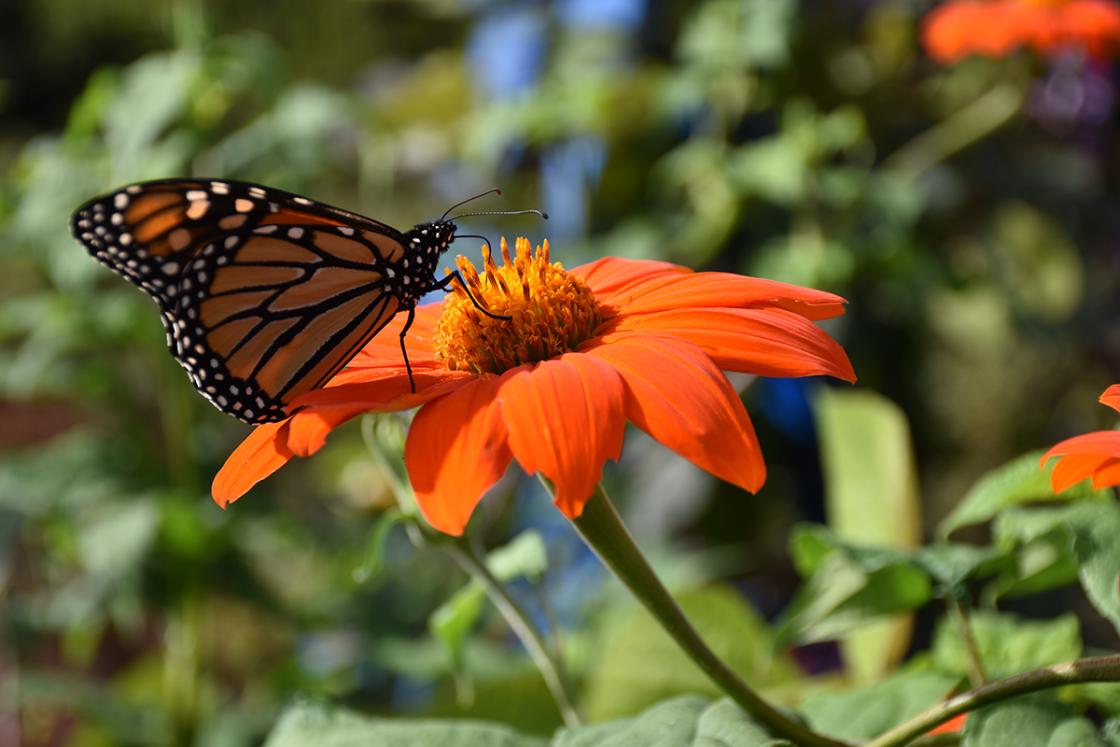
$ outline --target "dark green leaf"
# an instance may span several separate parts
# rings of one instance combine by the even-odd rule
[[[1043,747],[1094,747],[1107,745],[1084,719],[1073,717],[1071,708],[1054,700],[1052,696],[1043,694],[1021,697],[969,713],[964,730],[963,747],[1024,747],[1028,745]]]
[[[1045,666],[1074,660],[1082,654],[1079,620],[1071,614],[1044,621],[1028,621],[1012,615],[985,610],[973,610],[968,617],[986,673],[993,678],[1004,677]],[[963,675],[969,671],[967,655],[957,628],[949,618],[941,618],[935,632],[932,653],[936,667],[946,672]]]
[[[912,671],[894,674],[881,682],[855,690],[814,693],[806,698],[800,709],[813,729],[841,739],[860,740],[872,738],[901,723],[944,699],[959,682],[960,677],[932,671]]]
[[[990,520],[1005,508],[1034,501],[1073,500],[1094,496],[1094,492],[1083,483],[1057,496],[1052,491],[1050,482],[1051,464],[1041,470],[1040,459],[1044,451],[1035,451],[1023,455],[985,474],[972,488],[938,527],[937,534],[943,539],[960,527]]]
[[[282,717],[266,742],[266,747],[365,747],[373,745],[391,745],[395,747],[544,747],[544,740],[524,736],[505,726],[464,720],[403,720],[374,718],[314,704],[300,704],[289,709]]]

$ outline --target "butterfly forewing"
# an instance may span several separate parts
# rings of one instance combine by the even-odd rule
[[[401,308],[410,308],[430,278],[410,277],[408,251],[430,250],[385,224],[278,190],[235,182],[211,180],[168,180],[131,186],[82,206],[72,217],[72,231],[90,254],[147,292],[159,306],[171,350],[200,392],[222,410],[252,424],[281,420],[292,399],[329,381]],[[445,249],[450,234],[437,239]]]

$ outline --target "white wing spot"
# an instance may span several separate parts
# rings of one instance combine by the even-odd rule
[[[206,200],[208,196],[207,192],[203,190],[191,190],[186,193],[186,199],[192,202],[202,200]]]
[[[249,188],[249,193],[254,197],[261,198],[265,198],[266,194],[265,190],[259,187],[254,186]]]
[[[302,237],[304,233],[304,229],[300,227],[296,227],[288,229],[288,236],[293,239],[298,239]]]
[[[123,210],[129,203],[129,198],[128,194],[122,192],[115,195],[114,200],[114,205],[117,210]]]
[[[213,181],[211,184],[212,193],[219,195],[229,195],[229,185],[223,182]]]
[[[293,198],[293,201],[301,205],[313,205],[312,201],[306,198],[297,196]]]
[[[242,198],[238,198],[235,202],[234,208],[238,212],[248,212],[253,209],[254,203],[250,200]]]
[[[278,225],[273,224],[257,227],[259,228],[254,229],[254,233],[259,234],[270,234],[274,232],[278,229]]]
[[[238,237],[235,235],[230,235],[224,240],[224,244],[225,248],[229,249],[234,247],[238,242]]]

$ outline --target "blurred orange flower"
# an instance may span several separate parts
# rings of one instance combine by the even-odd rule
[[[365,411],[400,411],[422,405],[407,434],[405,462],[420,508],[433,527],[450,534],[461,534],[481,496],[501,477],[514,457],[528,473],[543,473],[555,486],[555,503],[568,517],[577,517],[594,490],[606,459],[619,459],[627,420],[708,472],[752,492],[762,486],[767,471],[748,413],[721,369],[781,377],[827,374],[852,382],[855,375],[843,348],[812,321],[842,315],[844,299],[832,294],[768,280],[717,272],[699,272],[659,261],[605,258],[569,271],[550,260],[547,241],[533,253],[527,240],[518,238],[514,259],[502,241],[503,266],[496,265],[487,250],[482,275],[463,257],[457,263],[475,297],[492,312],[512,319],[492,319],[480,313],[460,287],[442,302],[418,308],[407,341],[417,391],[412,393],[397,338],[405,319],[400,314],[327,387],[304,395],[290,419],[260,426],[235,450],[213,482],[213,498],[224,507],[294,456],[307,456],[320,449],[332,428]]]
[[[1069,50],[1082,50],[1093,58],[1110,58],[1120,47],[1120,6],[1110,0],[950,0],[930,12],[924,20],[922,32],[924,46],[932,58],[943,63],[952,63],[973,54],[991,57],[1002,57],[1022,46],[1044,55],[1053,55]]]
[[[1120,484],[1120,431],[1114,430],[1088,433],[1067,439],[1053,446],[1041,459],[1043,467],[1052,457],[1059,459],[1051,475],[1052,488],[1055,493],[1063,491],[1083,480],[1091,478],[1094,490]],[[1120,384],[1114,384],[1104,391],[1099,401],[1120,412]]]

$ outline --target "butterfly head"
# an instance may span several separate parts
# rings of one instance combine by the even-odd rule
[[[411,247],[425,259],[429,258],[434,262],[448,249],[455,238],[457,227],[453,221],[447,220],[440,220],[432,222],[419,224],[410,231],[408,236]]]

